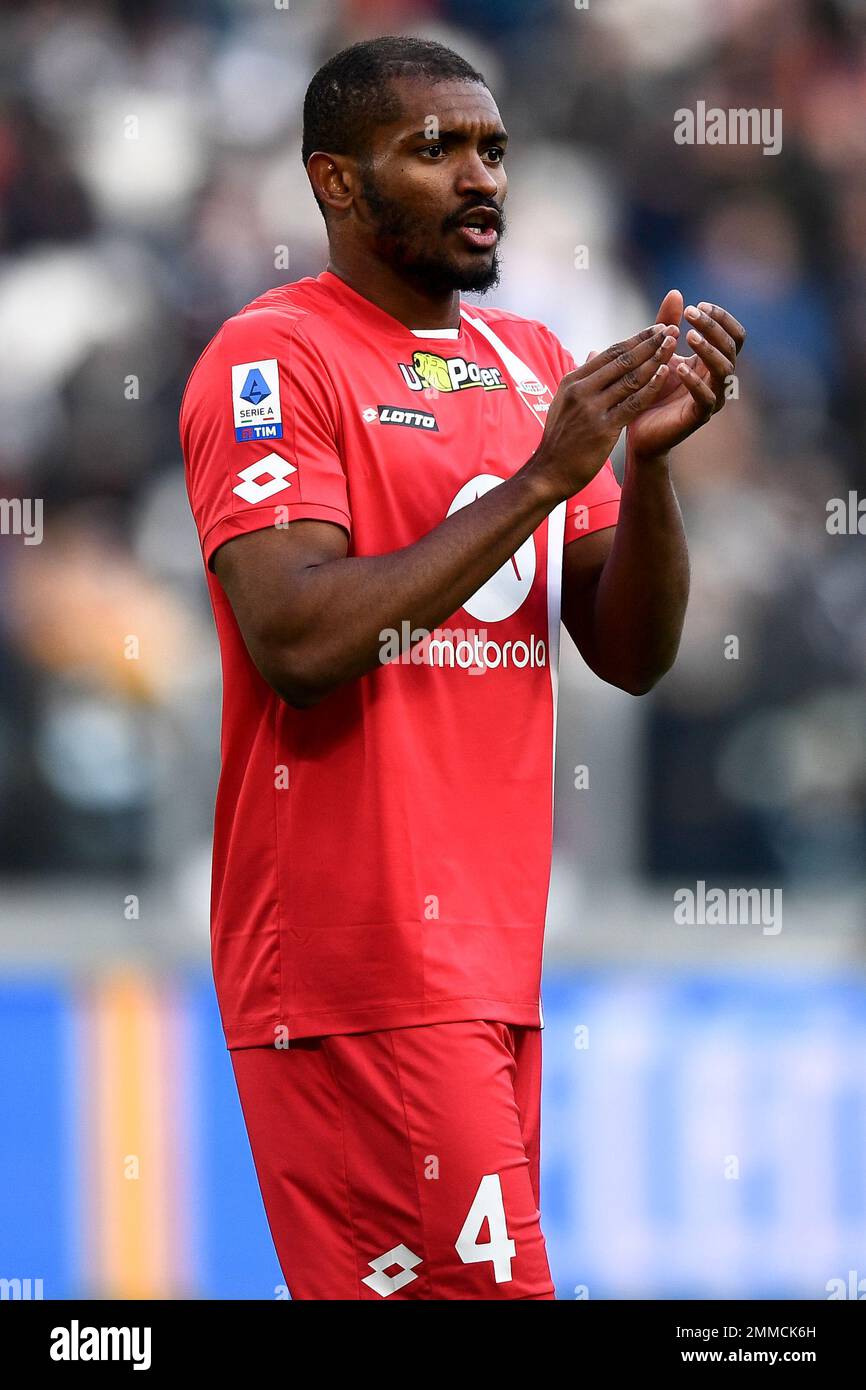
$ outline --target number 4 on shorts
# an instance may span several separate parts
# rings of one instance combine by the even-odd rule
[[[495,1283],[509,1282],[512,1278],[511,1263],[516,1255],[515,1243],[508,1235],[500,1178],[498,1174],[490,1174],[482,1178],[456,1243],[456,1249],[462,1261],[467,1264],[492,1261]],[[488,1223],[490,1239],[482,1244],[477,1240],[486,1217]]]

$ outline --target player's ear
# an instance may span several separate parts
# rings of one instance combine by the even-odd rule
[[[314,192],[320,203],[338,212],[346,212],[351,205],[354,197],[354,182],[348,157],[317,151],[311,154],[307,162],[307,173]]]

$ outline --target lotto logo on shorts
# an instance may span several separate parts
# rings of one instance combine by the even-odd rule
[[[246,442],[262,439],[279,439],[283,436],[278,365],[276,358],[234,365],[231,369],[233,413],[236,442]]]
[[[361,1280],[382,1297],[387,1297],[418,1277],[413,1271],[416,1266],[422,1263],[422,1257],[415,1254],[403,1244],[399,1244],[369,1263],[374,1273]],[[389,1269],[395,1272],[388,1273]]]

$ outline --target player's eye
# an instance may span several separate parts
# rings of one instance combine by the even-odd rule
[[[489,148],[486,152],[488,159],[495,163],[500,163],[503,161],[505,154],[504,148],[499,146],[494,146]]]
[[[444,147],[441,143],[425,146],[421,153],[429,156],[432,158],[436,158],[445,153]]]

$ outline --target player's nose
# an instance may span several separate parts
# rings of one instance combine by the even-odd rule
[[[478,194],[486,199],[494,199],[500,190],[500,185],[493,172],[477,152],[469,154],[459,170],[457,182],[457,190],[464,199],[468,193]]]

